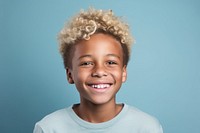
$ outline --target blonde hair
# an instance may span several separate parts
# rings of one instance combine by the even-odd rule
[[[71,68],[71,62],[74,46],[78,41],[85,39],[85,40],[89,40],[91,35],[95,34],[96,33],[102,33],[111,35],[118,40],[121,44],[123,49],[124,61],[124,65],[127,65],[130,57],[131,45],[133,42],[133,38],[130,33],[129,28],[129,26],[123,21],[122,21],[120,17],[115,16],[111,9],[107,11],[105,10],[96,10],[92,8],[90,8],[86,11],[83,10],[68,22],[61,31],[58,36],[58,40],[60,45],[60,52],[63,58],[65,68],[67,67]]]

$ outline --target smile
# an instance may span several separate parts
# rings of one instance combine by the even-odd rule
[[[110,86],[110,84],[100,84],[96,85],[91,85],[91,87],[99,89],[103,89],[111,87]]]
[[[110,88],[112,84],[110,83],[97,83],[93,84],[88,84],[88,86],[96,90],[104,90]]]

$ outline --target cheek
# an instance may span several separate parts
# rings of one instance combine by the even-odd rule
[[[116,82],[121,82],[122,80],[122,83],[124,79],[123,72],[120,70],[115,70],[117,71],[113,71],[109,72],[112,73],[110,74],[114,76],[113,77],[118,81]]]
[[[77,70],[75,74],[74,72],[74,77],[76,77],[75,80],[78,81],[82,81],[86,79],[88,77],[89,73],[88,71],[84,70]]]

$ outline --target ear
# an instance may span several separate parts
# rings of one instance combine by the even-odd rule
[[[66,67],[66,71],[67,79],[70,84],[74,84],[74,82],[71,71],[73,71],[71,69],[67,68]]]
[[[122,82],[125,82],[127,78],[127,66],[125,64],[122,69],[123,69],[122,72]]]

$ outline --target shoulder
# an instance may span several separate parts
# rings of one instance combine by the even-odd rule
[[[46,116],[41,120],[38,122],[42,124],[43,123],[47,124],[48,123],[54,121],[56,121],[64,119],[66,116],[67,118],[67,108],[63,108],[65,109],[61,109],[49,114],[49,115]]]
[[[148,114],[135,107],[126,105],[128,106],[128,110],[127,114],[131,117],[135,117],[134,118],[142,121],[143,120],[150,122],[157,122],[158,121],[155,117]]]
[[[54,112],[46,116],[35,124],[34,133],[38,133],[49,132],[51,130],[53,130],[59,128],[61,129],[63,126],[64,125],[69,121],[70,121],[69,113],[68,112],[68,108],[63,108],[65,109],[61,109]]]
[[[137,125],[137,127],[142,129],[143,130],[152,131],[152,133],[163,133],[162,128],[160,123],[155,117],[148,114],[135,107],[127,105],[125,106],[128,106],[127,115],[126,117],[131,121],[132,121],[133,124]]]

